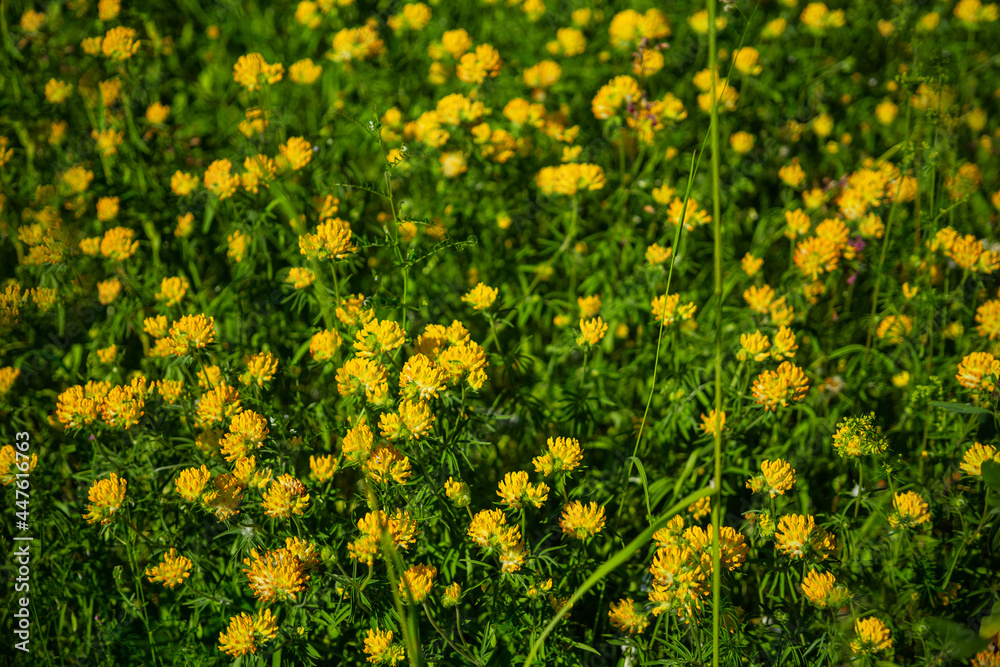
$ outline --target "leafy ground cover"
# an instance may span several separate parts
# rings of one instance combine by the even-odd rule
[[[979,2],[597,2],[525,0],[416,2],[69,2],[0,3],[0,333],[0,481],[3,487],[3,655],[15,664],[752,665],[998,665],[1000,285],[997,6]]]

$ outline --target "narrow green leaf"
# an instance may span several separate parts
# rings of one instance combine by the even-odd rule
[[[985,414],[989,415],[993,412],[977,406],[967,404],[936,401],[930,401],[927,403],[931,406],[947,410],[951,412],[967,414]]]

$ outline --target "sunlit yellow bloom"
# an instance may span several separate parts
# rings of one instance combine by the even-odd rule
[[[967,475],[974,476],[981,476],[982,472],[981,468],[983,463],[989,460],[993,460],[1000,463],[1000,455],[992,445],[985,445],[977,442],[966,451],[963,457],[963,461],[960,467]]]
[[[751,489],[753,493],[762,493],[767,494],[772,498],[778,495],[782,495],[791,488],[795,481],[795,471],[783,458],[772,461],[766,460],[761,463],[761,473],[749,479],[746,483],[746,488]]]
[[[361,535],[356,541],[348,544],[348,551],[351,558],[363,563],[372,564],[377,553],[380,549],[381,532],[385,531],[397,548],[407,549],[415,540],[419,532],[417,524],[408,513],[402,510],[397,510],[391,517],[384,512],[370,512],[356,523]]]
[[[105,257],[113,261],[121,261],[129,258],[138,250],[139,242],[134,240],[134,231],[130,229],[118,226],[108,230],[104,235],[101,241],[101,254]]]
[[[292,64],[289,69],[289,75],[291,80],[296,83],[303,85],[310,85],[318,80],[323,70],[322,66],[313,62],[311,58],[306,58]]]
[[[894,527],[913,527],[922,523],[928,522],[930,518],[928,505],[919,494],[912,491],[895,493],[893,500],[893,511],[889,517],[890,524]]]
[[[873,412],[859,417],[848,417],[841,421],[833,438],[835,448],[838,454],[843,457],[852,456],[859,456],[863,453],[867,455],[881,454],[888,447],[888,442],[881,430],[875,424]]]
[[[449,500],[457,507],[464,507],[469,505],[471,498],[469,487],[466,483],[460,480],[456,481],[449,475],[449,479],[445,482],[444,487],[445,493]]]
[[[261,387],[272,379],[277,369],[278,362],[277,357],[270,352],[264,351],[244,358],[244,362],[248,369],[241,375],[240,380],[243,384],[251,384],[255,383]]]
[[[425,565],[413,565],[403,573],[399,581],[399,592],[403,599],[416,604],[422,603],[430,593],[437,571],[436,567]]]
[[[838,608],[851,597],[848,591],[843,585],[837,585],[833,574],[829,572],[820,572],[812,568],[804,577],[802,583],[802,590],[811,603],[821,608],[828,607]]]
[[[171,191],[178,196],[186,196],[192,192],[197,186],[199,182],[195,175],[177,170],[171,178]]]
[[[855,653],[863,655],[872,655],[892,648],[892,643],[889,630],[882,621],[874,617],[863,619],[857,619],[855,623],[855,631],[857,635],[850,643],[852,649]]]
[[[383,631],[376,628],[368,630],[364,643],[364,651],[367,656],[366,661],[374,664],[394,666],[405,660],[405,650],[401,644],[392,642],[393,638],[393,631]]]
[[[204,185],[206,189],[216,195],[221,200],[231,197],[235,192],[240,183],[240,179],[239,175],[231,173],[232,165],[230,161],[226,159],[220,159],[212,162],[206,170],[203,179]]]
[[[752,389],[752,393],[757,403],[764,406],[765,410],[776,411],[778,406],[786,407],[789,402],[801,400],[807,391],[809,384],[802,369],[787,361],[781,364],[776,371],[766,371],[762,373],[755,379]]]
[[[183,556],[177,556],[177,549],[171,548],[165,555],[163,560],[158,565],[146,568],[145,573],[151,583],[162,583],[166,587],[173,589],[176,585],[184,582],[190,575],[190,571],[193,565],[191,560]]]
[[[778,551],[793,558],[803,558],[809,550],[814,551],[820,560],[825,559],[834,548],[833,537],[820,527],[816,526],[814,516],[791,514],[780,517],[775,538],[775,546]]]
[[[661,264],[670,259],[673,253],[672,248],[664,248],[658,244],[654,243],[647,247],[645,254],[645,257],[648,263],[652,265]]]
[[[387,21],[387,25],[394,32],[399,33],[407,30],[418,31],[422,31],[430,22],[432,18],[432,11],[427,5],[421,2],[405,4],[402,9],[402,13],[390,16]]]
[[[102,305],[108,305],[115,301],[121,293],[122,285],[120,281],[116,278],[112,278],[108,280],[99,282],[97,286],[99,300]]]
[[[138,51],[140,45],[139,41],[135,39],[137,33],[134,29],[123,26],[119,26],[109,30],[105,35],[102,44],[102,51],[106,57],[114,60],[123,61],[130,58]]]
[[[600,532],[604,526],[605,520],[604,508],[599,506],[594,502],[585,505],[579,501],[573,501],[564,507],[560,522],[563,533],[573,538],[581,540],[586,539]]]
[[[326,57],[336,62],[346,62],[356,60],[366,60],[384,52],[384,42],[378,37],[377,22],[373,19],[368,24],[355,28],[344,28],[334,35],[332,42],[332,49],[328,52]]]
[[[212,476],[206,466],[203,465],[199,468],[189,468],[181,471],[175,481],[175,490],[181,497],[190,502],[197,502],[209,481]]]
[[[995,391],[997,379],[1000,374],[1000,360],[987,352],[974,352],[965,356],[959,364],[956,378],[960,385],[977,393],[991,393]]]
[[[353,346],[359,357],[372,357],[390,352],[402,346],[406,337],[400,325],[393,321],[372,319],[356,334],[356,339]]]
[[[456,72],[459,79],[465,83],[476,84],[481,84],[487,77],[494,78],[499,75],[502,63],[499,54],[495,48],[487,44],[481,44],[472,52],[464,54],[460,59]]]
[[[836,10],[831,12],[825,4],[821,2],[812,2],[806,6],[800,16],[800,21],[809,29],[815,32],[821,32],[829,28],[838,28],[844,26],[845,22],[845,14],[843,10]]]
[[[740,349],[737,353],[737,358],[742,361],[749,359],[759,362],[764,361],[770,357],[771,342],[767,336],[758,331],[751,334],[741,334],[740,339]]]
[[[591,346],[598,345],[607,333],[608,325],[599,317],[589,319],[581,319],[579,323],[581,333],[576,340],[576,344],[580,346]]]
[[[31,454],[27,459],[18,457],[19,452],[11,445],[6,445],[0,449],[0,484],[7,486],[12,484],[19,479],[24,479],[17,476],[23,474],[30,474],[37,466],[39,456],[35,453]],[[28,468],[22,468],[26,463]]]
[[[233,79],[246,90],[251,91],[257,90],[264,83],[272,84],[281,80],[284,72],[284,68],[281,63],[268,64],[260,53],[250,53],[239,57],[233,68]]]
[[[480,283],[461,298],[462,300],[472,306],[474,310],[481,310],[488,309],[494,302],[498,295],[498,289],[489,286],[484,283]]]
[[[161,282],[160,290],[155,296],[157,300],[165,302],[165,306],[172,306],[178,304],[185,295],[189,287],[189,284],[186,278],[182,276],[164,278]]]
[[[527,503],[533,504],[536,508],[541,506],[547,498],[549,487],[543,483],[536,485],[529,483],[528,473],[523,470],[506,474],[499,484],[497,493],[500,497],[502,502],[516,509],[520,509]]]
[[[334,217],[323,222],[316,228],[316,232],[303,234],[299,238],[299,247],[300,253],[307,258],[320,260],[331,259],[343,259],[358,249],[352,242],[352,233],[350,225],[347,221]]]
[[[285,519],[290,518],[292,514],[302,515],[308,506],[310,497],[302,483],[289,474],[284,474],[274,480],[263,496],[264,515],[274,518]]]
[[[300,267],[292,267],[289,271],[286,282],[291,284],[294,289],[304,289],[313,283],[315,279],[315,274],[311,269]]]
[[[609,612],[610,621],[613,627],[623,632],[630,634],[634,634],[641,633],[648,625],[647,614],[637,607],[631,598],[621,599],[611,604]]]
[[[203,348],[214,341],[214,318],[208,317],[202,314],[187,315],[172,324],[169,331],[170,340],[173,346],[173,354],[178,355],[188,354],[191,350]]]
[[[258,614],[256,619],[245,613],[232,618],[226,631],[220,633],[219,644],[219,649],[236,658],[250,653],[256,654],[258,648],[263,644],[275,638],[277,634],[277,620],[272,614],[270,609],[264,608]]]
[[[568,473],[577,468],[582,461],[583,456],[579,441],[574,438],[556,437],[558,438],[548,438],[546,451],[543,455],[536,457],[532,461],[536,471],[547,477],[556,474]]]
[[[89,502],[88,511],[84,518],[91,524],[99,522],[103,524],[110,524],[114,518],[114,514],[119,510],[123,502],[127,487],[127,480],[118,477],[116,473],[111,473],[109,477],[95,482],[91,487],[88,494]]]

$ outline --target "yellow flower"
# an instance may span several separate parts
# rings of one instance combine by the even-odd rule
[[[169,331],[170,341],[173,347],[172,354],[177,355],[188,354],[191,350],[203,348],[214,341],[214,318],[207,317],[203,314],[187,315],[172,324]]]
[[[231,197],[235,192],[240,182],[240,176],[231,173],[232,165],[230,161],[226,159],[220,159],[212,162],[206,170],[203,179],[205,188],[210,192],[216,195],[221,200]]]
[[[113,362],[117,355],[117,346],[113,344],[105,348],[99,349],[97,351],[98,357],[102,363],[109,364]]]
[[[127,481],[118,477],[116,473],[111,473],[109,478],[98,480],[91,487],[88,494],[89,502],[88,511],[84,518],[91,524],[98,522],[105,525],[111,523],[115,514],[120,508],[123,502],[127,487]]]
[[[586,539],[600,532],[604,526],[605,520],[604,508],[599,506],[594,502],[585,505],[578,501],[573,501],[564,507],[560,522],[563,533],[575,539],[581,540]]]
[[[97,207],[97,214],[98,220],[103,222],[108,221],[116,217],[119,211],[119,197],[102,197],[98,200]]]
[[[223,651],[235,658],[251,653],[255,654],[260,645],[276,637],[277,633],[277,621],[270,609],[265,608],[258,613],[256,620],[245,612],[232,618],[226,631],[220,633],[219,648]]]
[[[310,477],[319,483],[323,483],[330,480],[333,476],[337,469],[335,457],[328,455],[317,457],[311,454],[310,459]]]
[[[348,543],[348,551],[351,558],[362,563],[372,564],[377,553],[380,549],[381,532],[386,532],[393,543],[398,548],[407,549],[414,541],[419,532],[416,521],[412,519],[408,513],[402,510],[397,510],[391,517],[384,512],[370,512],[356,523],[361,535],[355,542]]]
[[[867,455],[881,454],[888,447],[888,441],[881,431],[875,424],[873,412],[859,417],[848,417],[841,421],[833,438],[834,444],[838,454],[843,457],[852,456],[859,456],[863,453]]]
[[[384,42],[378,37],[377,24],[374,19],[365,25],[355,28],[344,28],[334,35],[332,42],[332,49],[325,56],[336,62],[345,62],[355,60],[365,60],[380,54],[384,52]]]
[[[591,346],[598,345],[608,331],[608,325],[599,317],[591,319],[581,319],[579,324],[581,332],[576,340],[576,344],[580,346]]]
[[[701,416],[702,423],[701,427],[704,433],[712,437],[724,430],[726,421],[726,412],[717,412],[714,408],[707,416],[703,414]]]
[[[503,503],[517,509],[522,508],[526,502],[531,504],[538,508],[546,501],[549,488],[543,483],[535,485],[528,483],[528,473],[524,471],[519,471],[506,474],[499,484],[497,493]]]
[[[988,5],[983,5],[981,0],[960,0],[954,9],[954,16],[968,28],[972,29],[981,23],[995,22],[998,17],[998,7],[996,3],[992,3]]]
[[[273,518],[288,519],[293,514],[302,515],[308,506],[310,497],[302,483],[288,474],[284,474],[273,481],[263,496],[264,514]]]
[[[654,243],[647,247],[645,254],[645,258],[650,265],[662,264],[671,258],[672,254],[672,248],[664,248],[658,244]]]
[[[164,123],[169,113],[170,109],[170,105],[164,105],[159,102],[155,102],[147,108],[146,117],[150,123],[155,125]]]
[[[759,52],[754,47],[744,47],[734,50],[732,56],[733,66],[741,73],[754,76],[759,75],[762,71],[762,66],[758,64],[759,58]]]
[[[227,256],[235,262],[240,263],[244,259],[246,251],[251,241],[250,237],[244,234],[238,228],[230,234],[227,239]]]
[[[829,28],[837,28],[842,27],[845,23],[845,14],[843,10],[836,10],[831,12],[825,4],[821,2],[813,2],[806,6],[800,16],[800,21],[810,30],[816,32],[821,32]]]
[[[368,630],[364,643],[364,651],[368,657],[365,661],[377,664],[394,666],[405,660],[405,650],[401,644],[392,642],[393,636],[392,631],[383,631],[376,628]]]
[[[637,634],[642,632],[648,625],[647,615],[639,608],[635,604],[632,598],[625,598],[611,604],[609,612],[610,621],[613,627],[623,632],[630,634]]]
[[[209,470],[204,464],[199,468],[189,468],[181,471],[175,481],[175,490],[181,497],[190,502],[197,502],[209,481],[211,477]]]
[[[75,165],[62,174],[62,181],[75,193],[80,194],[87,190],[94,177],[94,173],[79,165]]]
[[[482,310],[490,308],[495,301],[498,295],[498,289],[489,286],[480,282],[461,299],[472,306],[474,310]]]
[[[752,359],[757,362],[764,361],[770,357],[770,353],[771,343],[767,336],[758,331],[751,334],[741,334],[740,339],[740,344],[741,348],[737,353],[737,358],[741,361]]]
[[[198,185],[198,179],[195,175],[177,170],[171,178],[171,189],[174,194],[178,196],[186,196],[192,192]]]
[[[289,271],[286,282],[291,284],[294,289],[304,289],[313,283],[315,279],[315,273],[311,270],[307,268],[297,267],[292,267]]]
[[[810,515],[802,515],[792,514],[783,516],[779,521],[775,539],[775,546],[778,551],[793,558],[803,558],[810,549],[814,551],[821,561],[834,549],[833,537],[823,529],[815,525],[814,517]]]
[[[894,527],[912,527],[930,521],[928,505],[919,494],[910,491],[895,494],[893,501],[894,509],[889,518],[890,525]]]
[[[399,385],[401,394],[408,399],[426,400],[437,397],[440,391],[445,390],[443,372],[436,364],[423,354],[417,353],[408,358],[400,374]]]
[[[743,131],[734,132],[730,137],[730,146],[735,152],[742,155],[747,153],[754,148],[755,136]]]
[[[432,18],[432,13],[430,7],[421,2],[404,4],[402,13],[390,16],[387,21],[387,25],[393,32],[398,33],[408,30],[419,31],[423,30],[430,22]]]
[[[248,578],[250,587],[258,599],[266,603],[274,601],[296,600],[296,594],[303,590],[310,577],[305,571],[301,560],[288,549],[283,548],[266,552],[261,556],[256,549],[251,549],[252,561],[248,558],[243,561],[246,566],[242,569]]]
[[[652,300],[651,305],[655,321],[660,322],[665,326],[671,325],[678,321],[690,320],[694,315],[696,308],[694,302],[690,302],[686,305],[680,305],[680,294],[672,294],[670,295],[661,295],[656,297]]]
[[[798,188],[801,184],[805,177],[805,173],[800,166],[797,158],[793,158],[792,162],[780,168],[778,174],[779,178],[787,185],[794,188]]]
[[[855,623],[855,631],[857,635],[850,643],[852,649],[855,653],[863,655],[872,655],[892,648],[892,643],[889,630],[882,621],[874,617],[870,617],[866,619],[857,619]]]
[[[44,22],[46,17],[43,12],[37,12],[31,9],[27,9],[22,15],[20,21],[20,26],[25,32],[32,33],[37,32]]]
[[[438,571],[434,566],[422,565],[414,565],[407,569],[402,575],[399,582],[399,594],[414,604],[420,604],[427,598],[433,585],[433,581]]]
[[[787,326],[781,326],[774,338],[771,354],[772,358],[779,361],[793,358],[795,353],[798,348],[795,335]]]
[[[442,605],[447,608],[457,606],[460,600],[461,594],[461,586],[456,582],[454,582],[446,587],[442,595]]]
[[[996,390],[996,384],[997,378],[1000,373],[1000,360],[987,352],[974,352],[965,356],[959,364],[956,378],[960,385],[977,393],[991,393]]]
[[[279,163],[294,170],[298,170],[306,166],[312,160],[313,149],[309,142],[303,137],[290,137],[287,142],[279,146],[280,156]]]
[[[981,465],[988,460],[993,460],[1000,463],[1000,455],[998,455],[996,448],[991,445],[985,445],[977,442],[966,451],[963,457],[963,461],[960,467],[967,475],[974,476],[982,476]]]
[[[182,276],[164,278],[161,282],[160,290],[155,296],[157,300],[165,302],[165,306],[172,306],[178,304],[184,296],[189,288],[189,284],[186,278]]]
[[[120,282],[116,277],[108,280],[99,282],[97,285],[99,300],[102,305],[108,305],[115,301],[121,292],[122,286]]]
[[[261,186],[268,188],[270,187],[270,182],[273,178],[276,170],[275,162],[269,157],[265,155],[256,155],[254,156],[245,158],[244,163],[245,172],[240,176],[240,181],[245,190],[256,194]]]
[[[102,51],[106,57],[114,60],[123,61],[129,58],[137,52],[141,43],[135,39],[137,33],[134,29],[122,26],[118,26],[109,30],[105,35],[102,44]]]
[[[98,16],[101,21],[109,21],[114,19],[118,16],[120,9],[120,0],[100,0],[98,4]]]
[[[353,346],[360,358],[371,357],[388,353],[402,346],[405,339],[405,335],[401,327],[395,321],[371,319],[356,335],[356,339]]]
[[[313,234],[306,233],[299,237],[299,247],[300,253],[307,258],[320,260],[331,259],[342,259],[356,251],[357,247],[351,243],[352,235],[350,224],[346,221],[336,217],[323,221]]]
[[[355,357],[348,360],[336,373],[337,391],[343,396],[350,396],[364,390],[369,401],[374,402],[388,390],[387,382],[388,373],[385,367],[373,359],[362,357]]]
[[[191,560],[183,556],[178,556],[176,549],[172,548],[164,555],[164,560],[155,566],[149,567],[145,570],[145,574],[151,583],[162,583],[166,587],[173,589],[176,585],[184,582],[190,575],[190,571],[193,565]]]
[[[783,458],[772,461],[766,460],[762,462],[761,467],[762,473],[751,478],[746,482],[746,488],[751,489],[753,493],[766,493],[772,498],[778,495],[782,495],[791,488],[795,481],[795,471]]]
[[[240,380],[243,384],[250,384],[255,383],[261,387],[272,379],[277,369],[278,360],[276,356],[267,351],[244,357],[244,362],[248,369],[241,375]]]
[[[977,329],[978,334],[986,337],[991,341],[1000,338],[1000,300],[992,299],[984,303],[977,308],[975,315],[975,320],[978,324]]]
[[[505,553],[518,551],[522,546],[520,526],[507,526],[505,515],[502,510],[483,510],[474,515],[470,523],[467,534],[475,543],[489,553]]]
[[[893,344],[901,344],[912,332],[912,319],[905,315],[888,315],[880,322],[876,332],[877,337]]]
[[[100,248],[101,254],[105,257],[113,261],[120,261],[130,258],[138,249],[139,245],[138,241],[134,241],[134,231],[130,229],[118,226],[108,230],[103,237],[101,241]]]
[[[445,482],[444,487],[445,493],[449,500],[457,507],[464,507],[468,506],[471,500],[471,495],[468,485],[460,480],[456,481],[449,475],[449,479]]]
[[[802,369],[787,361],[781,364],[776,371],[766,371],[762,373],[755,379],[752,390],[755,401],[769,411],[776,411],[778,406],[786,407],[788,402],[801,400],[808,389],[809,384]]]
[[[266,419],[253,411],[247,410],[235,415],[227,433],[220,442],[221,450],[227,461],[231,462],[237,459],[248,456],[252,450],[260,447],[269,432]]]
[[[2,367],[0,370],[0,400],[8,393],[9,393],[14,383],[20,375],[20,369],[9,367]]]
[[[268,64],[260,53],[250,53],[239,57],[233,69],[233,79],[245,89],[251,92],[258,89],[264,83],[272,84],[281,80],[284,72],[282,63]]]
[[[579,441],[574,438],[557,437],[547,439],[547,451],[542,455],[534,458],[532,462],[536,471],[547,477],[556,474],[569,473],[580,465],[583,456]]]
[[[475,52],[464,54],[460,59],[456,72],[459,79],[465,83],[476,84],[481,84],[487,77],[494,78],[499,75],[501,67],[501,60],[496,49],[489,44],[482,44],[476,47]]]
[[[289,76],[294,83],[305,85],[310,85],[318,80],[323,70],[322,66],[314,63],[311,58],[306,58],[292,64],[289,69]]]
[[[53,104],[60,104],[66,100],[73,92],[74,88],[72,84],[67,82],[51,78],[45,86],[45,95],[47,100]]]
[[[804,577],[802,583],[802,590],[811,603],[821,608],[828,607],[838,608],[851,597],[848,591],[843,585],[837,585],[833,574],[829,572],[821,573],[812,568]]]
[[[404,456],[399,450],[391,446],[380,446],[370,453],[369,457],[362,467],[365,474],[373,481],[380,484],[388,484],[391,480],[402,485],[408,481],[412,473],[408,457]]]

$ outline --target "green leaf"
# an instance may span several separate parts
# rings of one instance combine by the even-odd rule
[[[932,632],[939,637],[945,650],[951,654],[963,659],[968,659],[984,649],[989,645],[989,639],[982,639],[974,630],[950,620],[939,618],[926,618],[925,622]]]
[[[992,459],[983,462],[981,467],[982,473],[982,477],[987,486],[993,491],[1000,492],[1000,463]]]
[[[951,412],[967,414],[984,414],[991,415],[992,412],[983,408],[969,404],[955,403],[936,401],[929,401],[928,405],[946,410]]]

